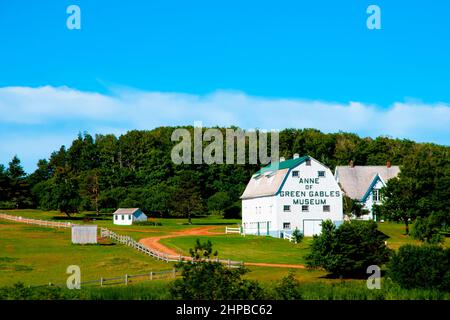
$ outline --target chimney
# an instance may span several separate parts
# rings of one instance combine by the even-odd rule
[[[389,168],[391,167],[391,163],[389,159],[386,164],[386,167]]]
[[[297,153],[296,152],[293,156],[293,159],[298,159],[299,158],[299,154]]]
[[[280,157],[279,163],[280,162],[286,161],[285,160],[285,158],[284,157]]]
[[[354,163],[353,160],[350,160],[349,165],[349,167],[353,168],[354,167]]]

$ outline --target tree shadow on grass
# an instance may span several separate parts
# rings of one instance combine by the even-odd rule
[[[330,273],[319,277],[321,279],[330,279],[335,280],[339,279],[346,280],[367,280],[369,276],[373,276],[373,273],[363,273],[350,275],[346,275],[342,276],[336,275]],[[386,275],[386,270],[381,270],[381,277],[385,277]]]

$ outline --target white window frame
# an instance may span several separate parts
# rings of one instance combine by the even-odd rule
[[[381,201],[380,189],[373,189],[372,192],[372,199],[374,203],[377,203]]]
[[[289,205],[283,205],[283,212],[291,212],[291,206]],[[287,207],[287,211],[286,209]]]
[[[289,222],[283,222],[283,230],[290,230],[291,228],[291,223]],[[288,227],[287,227],[284,225],[288,225]]]
[[[321,170],[319,171],[318,172],[318,177],[321,178],[325,177],[326,174],[325,171]]]
[[[302,209],[301,207],[302,212],[309,212],[309,205],[302,205]],[[306,206],[306,210],[304,209]]]

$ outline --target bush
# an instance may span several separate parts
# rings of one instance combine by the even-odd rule
[[[298,300],[302,298],[299,281],[295,278],[293,273],[289,271],[289,274],[283,278],[281,280],[276,286],[274,292],[275,290],[275,298],[279,300]]]
[[[241,207],[237,205],[232,205],[232,206],[224,210],[224,218],[227,219],[237,219],[241,218]]]
[[[444,249],[438,246],[425,245],[421,246],[407,245],[400,247],[397,253],[394,253],[388,267],[388,273],[391,279],[402,287],[407,289],[416,288],[436,289],[450,291],[450,249]]]
[[[210,241],[201,244],[198,239],[194,249],[190,250],[192,260],[185,263],[180,262],[177,266],[182,272],[182,278],[174,281],[170,289],[171,296],[175,299],[202,300],[259,299],[263,298],[264,293],[258,282],[240,278],[249,271],[243,267],[235,268],[229,268],[222,263],[208,260],[211,256],[217,256],[217,252],[212,255],[212,245]]]
[[[133,223],[134,225],[143,226],[162,226],[162,223],[158,221],[147,220],[149,221],[138,221]]]
[[[373,221],[362,221],[354,220],[344,222],[338,229],[330,220],[322,222],[322,233],[318,236],[314,236],[311,248],[310,254],[306,256],[307,264],[308,268],[323,268],[334,276],[345,277],[365,277],[366,273],[367,267],[371,265],[381,265],[388,261],[390,256],[390,251],[385,244],[386,235],[377,230],[377,224]]]
[[[294,242],[298,244],[298,243],[302,242],[302,241],[304,237],[303,233],[297,228],[296,228],[292,234],[292,236],[294,240]]]

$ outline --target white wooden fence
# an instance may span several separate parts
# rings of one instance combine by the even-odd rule
[[[127,285],[135,279],[140,278],[142,279],[139,281],[148,281],[166,279],[175,278],[182,273],[175,268],[169,270],[151,271],[148,273],[134,275],[130,275],[126,274],[122,276],[107,278],[102,278],[95,280],[86,281],[80,283],[81,286],[90,285],[100,285],[101,287],[105,286],[114,285],[118,285],[123,284]],[[55,284],[50,282],[46,285],[41,285],[36,287],[55,286],[62,287],[67,284]]]
[[[283,239],[285,239],[291,242],[295,242],[293,241],[295,240],[291,233],[285,232],[283,232]]]
[[[0,219],[8,220],[23,223],[37,225],[46,227],[67,228],[71,228],[75,224],[68,222],[58,222],[43,220],[34,219],[26,218],[19,216],[10,215],[6,214],[0,213]]]
[[[239,234],[243,233],[241,231],[241,227],[230,227],[226,226],[225,232],[227,233],[225,234]]]
[[[106,237],[114,240],[120,243],[127,245],[152,257],[166,262],[184,262],[192,260],[192,258],[181,255],[171,255],[154,250],[153,250],[134,240],[128,236],[120,235],[112,231],[105,228],[101,228],[101,237],[104,238]],[[241,261],[223,260],[216,258],[218,259],[208,259],[205,261],[213,261],[222,263],[226,265],[231,268],[239,267],[245,264]]]

